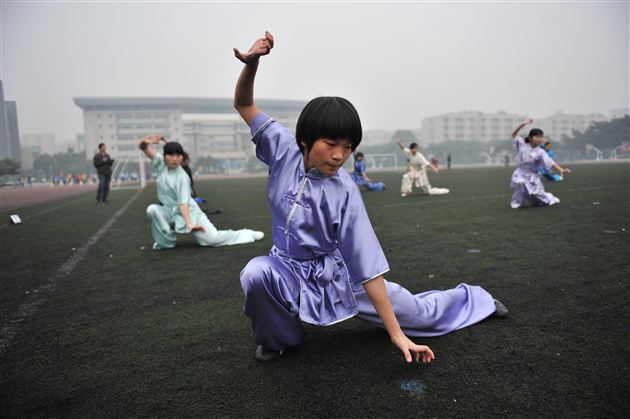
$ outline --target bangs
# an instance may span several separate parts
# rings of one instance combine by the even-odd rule
[[[360,119],[356,110],[352,104],[346,99],[338,97],[320,97],[314,99],[308,103],[299,116],[296,128],[296,137],[299,147],[303,151],[302,142],[306,143],[309,151],[315,141],[322,138],[334,140],[349,140],[352,144],[352,149],[355,150],[361,142],[362,136],[362,129]]]
[[[182,146],[179,142],[169,142],[164,145],[163,151],[165,155],[172,155],[174,154],[183,155],[185,154]]]

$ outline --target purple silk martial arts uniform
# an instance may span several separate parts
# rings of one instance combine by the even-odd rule
[[[550,193],[546,192],[539,174],[539,167],[544,167],[548,172],[555,162],[551,158],[544,150],[539,147],[533,147],[524,141],[522,137],[516,136],[513,141],[513,146],[516,153],[516,161],[517,167],[513,173],[511,180],[511,187],[514,191],[511,201],[511,206],[516,209],[527,203],[534,205],[552,205],[558,203],[559,199]]]
[[[269,166],[268,195],[272,213],[272,234],[273,246],[269,255],[253,258],[241,272],[241,283],[245,296],[244,313],[252,319],[255,343],[273,350],[279,350],[299,344],[306,333],[299,320],[318,325],[330,325],[354,316],[382,326],[382,322],[361,284],[377,277],[389,270],[388,263],[370,222],[358,188],[350,176],[342,167],[335,176],[323,176],[315,167],[306,173],[303,157],[294,137],[280,124],[261,112],[255,117],[251,127],[257,157]],[[432,291],[414,295],[399,285],[384,281],[402,331],[411,336],[437,336],[476,323],[490,315],[496,310],[492,296],[480,287],[461,284],[454,289],[443,291]]]

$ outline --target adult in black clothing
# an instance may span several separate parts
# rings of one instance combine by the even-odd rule
[[[114,161],[106,151],[106,146],[103,142],[98,145],[98,153],[96,153],[93,159],[93,164],[97,171],[99,182],[97,193],[97,202],[106,202],[108,195],[112,172],[112,165]]]

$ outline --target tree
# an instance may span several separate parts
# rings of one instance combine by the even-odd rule
[[[571,137],[564,137],[562,140],[562,146],[571,149],[576,149],[583,152],[586,148],[586,144],[591,144],[605,152],[609,152],[630,139],[630,116],[627,115],[622,118],[614,119],[610,121],[596,122],[589,127],[584,132],[574,131]]]
[[[94,168],[91,161],[86,160],[83,154],[71,153],[59,153],[52,156],[45,154],[41,155],[36,158],[33,163],[34,169],[42,170],[49,176],[53,174],[62,173],[87,173],[92,172]]]
[[[39,156],[34,160],[33,165],[33,169],[41,170],[48,175],[53,174],[57,165],[56,159],[54,157],[47,154],[44,154]]]
[[[20,169],[21,163],[13,159],[9,158],[6,158],[0,161],[0,175],[15,175],[19,173]]]

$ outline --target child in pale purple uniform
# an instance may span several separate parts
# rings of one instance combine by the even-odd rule
[[[510,204],[511,208],[516,209],[521,207],[528,203],[534,206],[548,206],[557,204],[561,201],[552,194],[545,191],[544,187],[539,174],[539,168],[542,167],[548,171],[553,168],[561,174],[570,173],[570,170],[561,167],[539,146],[544,143],[544,134],[542,130],[535,128],[531,130],[529,134],[525,139],[519,136],[518,133],[524,126],[533,122],[532,118],[527,118],[512,132],[513,146],[516,154],[515,158],[517,167],[513,173],[511,180],[511,187],[514,191]]]
[[[267,361],[281,355],[285,348],[297,345],[305,338],[305,331],[299,320],[318,325],[331,325],[354,316],[384,327],[407,360],[430,362],[435,357],[429,347],[415,344],[407,336],[437,336],[476,323],[493,314],[506,315],[508,310],[481,287],[462,284],[453,290],[424,292],[415,296],[399,285],[385,281],[383,275],[390,268],[369,220],[359,190],[348,173],[341,167],[358,145],[362,135],[360,120],[354,107],[347,100],[337,97],[319,97],[308,103],[298,119],[295,137],[282,125],[259,110],[253,100],[253,87],[260,56],[268,54],[273,46],[273,36],[265,32],[265,37],[257,40],[246,54],[235,49],[235,54],[245,65],[237,83],[234,105],[251,129],[257,157],[269,166],[268,195],[272,213],[272,238],[274,244],[269,255],[253,258],[241,272],[241,282],[245,296],[244,312],[252,321],[257,360]]]

